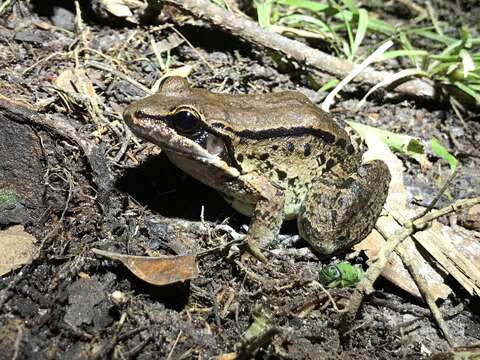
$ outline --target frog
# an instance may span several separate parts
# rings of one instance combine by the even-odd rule
[[[158,145],[171,162],[187,174],[218,191],[235,210],[251,218],[245,240],[247,250],[263,262],[267,261],[263,249],[274,246],[284,220],[296,220],[300,237],[304,239],[319,256],[329,256],[346,251],[369,234],[381,212],[388,192],[390,174],[387,165],[380,159],[362,161],[364,149],[350,129],[319,108],[302,93],[294,91],[286,91],[257,94],[238,94],[216,93],[203,88],[192,87],[184,77],[172,76],[164,80],[157,93],[132,103],[125,108],[123,118],[133,133],[142,140]]]

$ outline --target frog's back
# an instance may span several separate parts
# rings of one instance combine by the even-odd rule
[[[233,145],[235,150],[234,161],[243,173],[254,172],[267,177],[285,191],[285,217],[290,219],[295,217],[310,186],[316,179],[339,163],[343,162],[355,155],[356,151],[352,144],[346,131],[335,122],[330,116],[319,109],[302,94],[291,92],[282,93],[248,96],[249,108],[240,108],[246,102],[242,100],[242,96],[228,96],[222,104],[228,104],[229,110],[224,109],[230,116],[225,123],[228,127],[228,121],[235,121],[234,129],[237,136]],[[234,109],[239,109],[237,118]],[[241,128],[243,120],[246,128]]]
[[[192,98],[201,99],[198,104],[193,105],[210,114],[212,122],[216,120],[226,126],[230,123],[234,123],[233,128],[238,131],[250,131],[254,132],[278,129],[290,129],[297,132],[304,130],[310,131],[314,130],[327,136],[349,138],[343,130],[330,116],[315,105],[303,94],[292,91],[252,95],[238,95],[213,93],[203,89],[191,89],[197,93]]]

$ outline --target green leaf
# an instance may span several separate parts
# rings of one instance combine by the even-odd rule
[[[430,148],[434,154],[440,158],[444,159],[449,165],[452,172],[452,174],[455,170],[458,164],[458,160],[446,150],[437,139],[433,137],[429,142]]]
[[[403,134],[398,134],[369,126],[352,121],[346,121],[353,129],[359,133],[362,138],[366,137],[368,133],[372,133],[376,135],[393,150],[404,154],[414,159],[423,165],[428,162],[424,151],[424,147],[420,139]]]

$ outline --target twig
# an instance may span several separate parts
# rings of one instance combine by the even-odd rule
[[[419,215],[414,218],[418,219],[424,216],[431,211],[443,195],[455,177],[456,175],[456,167],[455,169],[450,175],[442,187],[439,191],[437,195]]]
[[[216,70],[201,53],[197,50],[196,49],[190,41],[179,31],[176,28],[172,26],[171,29],[185,41],[193,50],[199,57],[211,70],[214,74],[216,71]]]
[[[429,285],[421,274],[420,267],[417,260],[415,260],[414,245],[412,241],[404,241],[395,250],[400,256],[403,262],[415,280],[415,282],[423,297],[427,303],[434,319],[448,343],[452,348],[455,347],[455,343],[449,333],[440,311],[435,302],[435,299],[432,293],[429,289]]]
[[[344,78],[354,69],[355,65],[344,59],[340,59],[318,50],[312,48],[298,41],[287,38],[279,34],[270,32],[263,29],[255,22],[223,9],[211,3],[207,0],[165,0],[165,3],[173,5],[228,31],[252,44],[277,51],[298,62],[335,76],[339,78]],[[395,91],[402,94],[430,99],[435,99],[435,91],[431,83],[420,79],[415,79],[407,81],[396,87]],[[354,81],[373,85],[391,78],[393,74],[386,71],[377,71],[370,69],[366,69],[356,77]]]
[[[15,340],[14,348],[15,350],[11,360],[17,360],[19,352],[20,352],[21,344],[22,338],[23,340],[23,330],[21,326],[17,323],[15,324],[18,331],[18,333]]]
[[[348,310],[346,308],[342,309],[339,309],[335,301],[329,292],[321,283],[318,284],[322,291],[327,296],[333,307],[337,313],[342,313]]]
[[[175,348],[176,348],[176,346],[183,332],[183,330],[180,330],[176,339],[167,357],[167,360],[169,360],[171,357]]]
[[[448,206],[439,210],[433,211],[427,214],[421,218],[410,221],[401,229],[395,232],[392,236],[388,238],[386,243],[382,248],[373,262],[371,267],[366,271],[365,275],[359,283],[351,296],[349,306],[349,311],[343,315],[341,326],[343,334],[346,334],[356,315],[365,296],[373,292],[373,284],[380,275],[390,255],[393,251],[401,242],[428,223],[435,219],[452,212],[468,208],[480,203],[480,196],[475,198],[459,200]]]
[[[142,91],[146,94],[151,95],[152,93],[150,89],[133,79],[127,75],[117,70],[98,62],[93,61],[89,61],[86,65],[90,67],[97,68],[97,69],[107,71],[127,81]]]

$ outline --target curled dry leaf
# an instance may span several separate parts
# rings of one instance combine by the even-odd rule
[[[101,3],[104,8],[105,9],[110,13],[115,16],[121,18],[126,18],[128,19],[133,17],[133,14],[130,9],[125,2],[126,1],[120,0],[102,0]]]
[[[119,261],[129,269],[132,273],[145,282],[155,285],[166,285],[181,281],[184,281],[198,277],[198,266],[194,255],[185,255],[173,256],[155,257],[137,256],[121,254],[95,249],[91,249],[95,254],[106,257],[110,259]]]
[[[28,262],[31,258],[35,249],[34,243],[36,238],[24,231],[23,225],[16,225],[0,232],[0,277]]]

